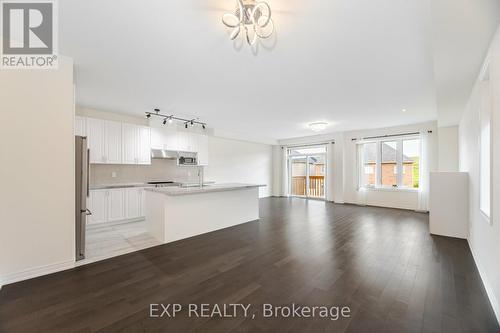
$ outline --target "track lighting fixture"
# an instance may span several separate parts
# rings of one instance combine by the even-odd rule
[[[181,122],[183,122],[186,129],[190,126],[200,125],[203,129],[206,129],[206,123],[198,121],[198,118],[188,119],[177,117],[173,115],[165,115],[160,113],[160,109],[159,108],[155,108],[154,107],[153,112],[145,112],[147,119],[151,118],[151,116],[155,116],[163,118],[163,122],[162,120],[163,125],[166,125],[167,123],[172,124],[174,120]]]

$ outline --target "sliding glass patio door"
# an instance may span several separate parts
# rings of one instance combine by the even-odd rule
[[[326,191],[326,169],[326,146],[317,146],[319,147],[303,148],[289,149],[289,196],[324,199]]]

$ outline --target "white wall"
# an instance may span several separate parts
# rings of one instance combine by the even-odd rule
[[[481,101],[480,82],[476,82],[460,124],[459,131],[460,171],[468,172],[470,181],[469,194],[469,244],[497,317],[500,323],[500,263],[499,259],[500,243],[500,174],[496,171],[500,170],[500,30],[498,30],[491,46],[489,54],[490,64],[490,82],[493,105],[492,110],[492,123],[491,132],[493,136],[492,143],[493,158],[492,163],[492,181],[493,191],[491,224],[481,215],[479,208],[479,141],[480,133],[479,114]]]
[[[272,195],[273,179],[273,149],[271,145],[241,141],[209,136],[209,164],[205,169],[205,179],[221,183],[234,182],[243,183],[264,184],[267,186],[260,189],[259,193],[260,197],[266,197]]]
[[[60,56],[58,70],[0,70],[0,145],[1,167],[0,230],[0,285],[55,269],[65,268],[73,263],[75,247],[74,212],[74,129],[73,64],[71,59]]]
[[[357,167],[357,145],[351,139],[372,136],[418,132],[422,130],[433,130],[430,140],[431,159],[429,162],[431,171],[437,171],[438,153],[437,138],[438,134],[436,121],[426,123],[369,130],[364,130],[327,134],[279,141],[280,145],[296,145],[321,142],[326,142],[335,141],[335,145],[331,145],[333,152],[329,157],[329,168],[328,166],[329,178],[327,192],[327,200],[339,203],[352,203],[356,204],[360,203],[371,205],[416,210],[418,207],[418,193],[414,191],[372,190],[366,191],[363,198],[357,188],[358,184]],[[281,163],[277,167],[282,168]]]
[[[448,127],[438,127],[438,170],[441,172],[454,172],[458,171],[459,167],[459,162],[458,133],[458,126],[452,126]]]

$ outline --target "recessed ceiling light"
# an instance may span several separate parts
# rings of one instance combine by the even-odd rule
[[[402,112],[406,112],[408,110],[406,109],[402,109]]]
[[[310,129],[316,132],[322,131],[325,130],[328,124],[325,122],[313,122],[315,123],[311,123],[308,125]]]

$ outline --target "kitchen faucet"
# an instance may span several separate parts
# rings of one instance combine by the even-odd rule
[[[204,171],[203,166],[199,166],[198,171],[199,182],[199,186],[200,188],[203,187],[204,179]]]

